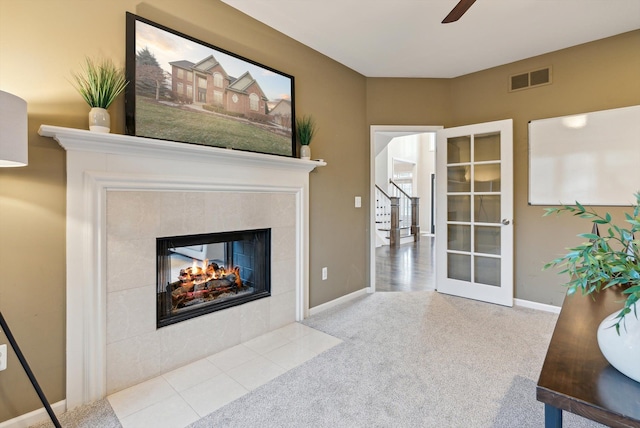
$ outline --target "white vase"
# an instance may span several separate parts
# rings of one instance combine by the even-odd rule
[[[615,368],[622,373],[635,381],[640,382],[640,319],[636,318],[635,314],[632,307],[632,312],[626,315],[620,325],[619,336],[614,326],[619,311],[615,312],[604,319],[600,325],[597,332],[597,338],[600,349],[606,360]]]
[[[106,109],[98,107],[92,107],[89,113],[89,127],[90,131],[106,133],[110,133],[110,114]]]
[[[301,145],[300,154],[300,158],[306,160],[310,160],[311,156],[311,153],[309,145]]]

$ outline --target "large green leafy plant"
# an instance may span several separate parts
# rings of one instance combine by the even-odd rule
[[[72,83],[87,103],[92,107],[108,108],[119,94],[123,92],[128,83],[125,77],[124,70],[118,69],[110,59],[95,60],[87,57],[81,72],[73,74],[74,81]]]
[[[546,208],[544,216],[567,212],[581,218],[588,219],[595,225],[591,232],[577,235],[588,240],[580,245],[569,249],[568,253],[546,264],[543,269],[558,267],[562,269],[559,273],[568,273],[570,280],[565,284],[568,288],[567,294],[571,295],[579,291],[583,294],[592,294],[614,286],[623,286],[622,292],[626,297],[623,309],[619,312],[615,326],[618,333],[625,316],[632,312],[637,318],[640,295],[640,243],[635,235],[640,232],[640,191],[634,195],[636,199],[632,214],[625,213],[625,220],[629,227],[623,227],[613,224],[611,215],[607,212],[603,217],[594,210],[586,208],[577,201],[575,206],[564,205],[558,208]]]

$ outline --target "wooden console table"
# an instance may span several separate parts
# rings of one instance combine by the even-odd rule
[[[545,403],[545,428],[562,428],[562,410],[568,411],[611,427],[640,428],[640,383],[636,382],[617,371],[606,361],[598,347],[596,335],[598,325],[608,315],[621,308],[624,297],[620,292],[609,289],[597,295],[595,302],[590,296],[574,295],[566,297],[559,316],[540,375],[536,390],[537,400]]]

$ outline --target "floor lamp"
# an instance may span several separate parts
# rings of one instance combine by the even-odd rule
[[[0,90],[0,167],[15,167],[26,166],[28,162],[28,138],[27,115],[27,104],[22,98]],[[20,349],[0,310],[0,325],[34,388],[56,428],[62,428]]]

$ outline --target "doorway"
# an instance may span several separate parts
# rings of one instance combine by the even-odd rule
[[[437,204],[442,215],[438,215],[436,221],[437,248],[436,252],[437,288],[439,292],[507,306],[513,306],[513,120],[507,119],[444,129],[438,133],[437,146],[436,176],[444,178],[436,183]]]
[[[436,181],[436,202],[442,215],[436,215],[436,256],[437,290],[444,293],[509,306],[513,305],[513,120],[506,119],[445,129],[441,127],[371,126],[370,168],[371,198],[370,230],[371,234],[370,255],[371,277],[370,292],[376,292],[375,225],[378,187],[377,182],[376,156],[398,135],[409,135],[423,132],[437,135],[436,175],[443,178]]]
[[[385,270],[383,277],[387,275],[395,275],[396,285],[393,291],[411,291],[412,287],[408,284],[416,280],[423,283],[431,274],[435,268],[434,253],[434,239],[431,230],[433,208],[431,203],[432,175],[435,170],[435,165],[432,171],[420,169],[420,161],[416,159],[411,150],[393,149],[391,154],[387,154],[387,160],[380,161],[379,155],[389,148],[392,141],[408,137],[428,134],[429,138],[422,138],[418,143],[423,154],[431,152],[435,160],[435,133],[442,126],[401,126],[375,125],[370,127],[370,213],[370,288],[369,292],[382,291],[391,291],[387,279],[381,284],[376,285],[376,265]],[[413,191],[422,189],[425,196],[421,197],[420,204],[422,235],[420,241],[413,243],[408,242],[401,245],[400,251],[392,251],[388,246],[380,248],[382,238],[377,230],[376,223],[376,183],[384,187],[389,178],[396,178],[400,187]],[[430,287],[435,289],[435,282]]]

